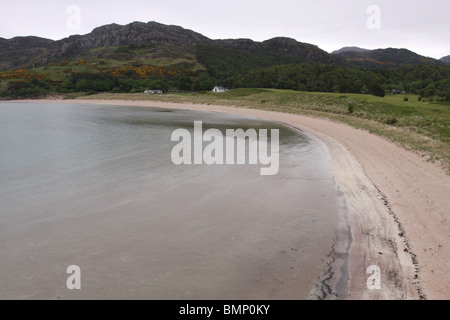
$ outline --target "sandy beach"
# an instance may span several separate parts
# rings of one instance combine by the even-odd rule
[[[351,237],[348,264],[350,277],[348,285],[348,299],[450,299],[450,276],[447,271],[450,267],[450,231],[448,218],[450,214],[450,178],[438,165],[426,161],[418,155],[380,137],[344,124],[320,118],[259,110],[212,105],[181,104],[150,101],[102,100],[77,100],[40,100],[40,102],[86,104],[145,106],[219,112],[263,118],[283,123],[313,135],[324,142],[324,147],[328,150],[338,186],[345,196],[346,204],[348,208],[348,222],[351,228]],[[381,276],[381,289],[368,290],[366,283],[371,274],[366,273],[368,266],[379,266]],[[338,245],[334,249],[337,257],[342,249]],[[340,265],[335,262],[335,268]]]

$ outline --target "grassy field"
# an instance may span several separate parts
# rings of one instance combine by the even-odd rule
[[[367,130],[399,144],[405,148],[416,152],[430,161],[439,162],[449,174],[450,172],[450,105],[442,102],[419,101],[417,96],[408,94],[398,95],[388,95],[383,98],[369,95],[355,94],[298,92],[299,91],[268,89],[234,89],[224,93],[200,93],[153,95],[137,94],[99,94],[81,97],[77,96],[72,97],[95,99],[154,100],[172,102],[228,105],[306,115],[319,116],[346,123],[358,128]]]

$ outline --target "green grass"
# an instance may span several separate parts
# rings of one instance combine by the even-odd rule
[[[67,70],[71,70],[75,72],[96,72],[91,66],[98,66],[104,68],[112,68],[127,67],[134,64],[141,65],[167,66],[185,63],[191,64],[191,71],[205,70],[204,66],[197,62],[194,54],[176,50],[167,46],[160,46],[152,48],[137,48],[127,49],[127,47],[104,47],[91,49],[88,55],[87,64],[81,65],[77,65],[74,60],[64,65],[57,65],[60,63],[52,63],[29,70],[34,73],[45,75],[47,79],[54,80],[63,80],[69,75],[63,71]]]
[[[408,149],[416,152],[430,161],[439,162],[449,174],[450,172],[450,105],[443,103],[419,102],[416,95],[388,95],[384,98],[361,94],[319,93],[301,92],[289,90],[261,89],[234,89],[224,93],[208,93],[204,94],[196,93],[156,95],[134,94],[99,94],[85,97],[95,99],[156,100],[169,102],[211,104],[227,105],[297,114],[302,114],[323,117],[346,123],[384,137]],[[403,101],[404,97],[408,97],[408,101]]]
[[[49,66],[40,67],[30,70],[31,72],[39,74],[45,75],[47,79],[54,80],[62,80],[67,77],[68,74],[63,71],[67,70],[71,70],[75,72],[92,72],[92,68],[91,68],[87,65],[77,65],[74,63],[70,63],[64,66],[48,65]]]
[[[134,63],[139,64],[145,64],[157,66],[165,66],[183,63],[194,63],[193,70],[205,70],[204,66],[198,63],[194,54],[185,52],[166,45],[161,45],[159,46],[153,46],[146,48],[128,48],[127,46],[121,47],[109,47],[95,48],[90,50],[88,59],[89,63],[97,64],[101,62],[106,67],[124,67]]]

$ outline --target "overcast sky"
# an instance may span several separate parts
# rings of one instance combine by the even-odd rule
[[[392,47],[409,49],[422,55],[439,58],[450,54],[450,0],[409,1],[405,0],[228,0],[217,1],[197,0],[44,0],[37,1],[23,0],[4,0],[0,6],[0,37],[7,38],[32,35],[58,40],[73,34],[86,34],[96,27],[110,23],[127,24],[134,21],[155,21],[166,24],[178,25],[200,33],[212,39],[245,38],[261,41],[278,36],[290,37],[302,42],[314,44],[329,52],[345,46],[357,46],[371,49]]]

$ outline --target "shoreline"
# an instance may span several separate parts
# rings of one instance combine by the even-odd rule
[[[348,282],[348,299],[450,299],[450,276],[446,275],[450,264],[449,251],[446,247],[450,240],[448,216],[450,185],[449,176],[441,169],[416,155],[380,137],[344,124],[321,118],[237,107],[146,101],[73,99],[75,100],[25,100],[30,102],[137,106],[219,112],[256,117],[278,122],[308,133],[325,143],[330,155],[331,164],[339,190],[343,193],[348,211],[347,219],[351,230],[351,239],[346,239],[340,235],[342,241],[337,241],[333,248],[332,269],[331,274],[335,274],[341,268],[348,268],[350,278]],[[366,281],[370,274],[366,274],[366,268],[372,265],[379,266],[381,274],[381,290],[369,290],[366,286]],[[338,263],[335,258],[343,258],[349,246],[347,267],[342,259]],[[330,294],[327,298],[339,298]]]

